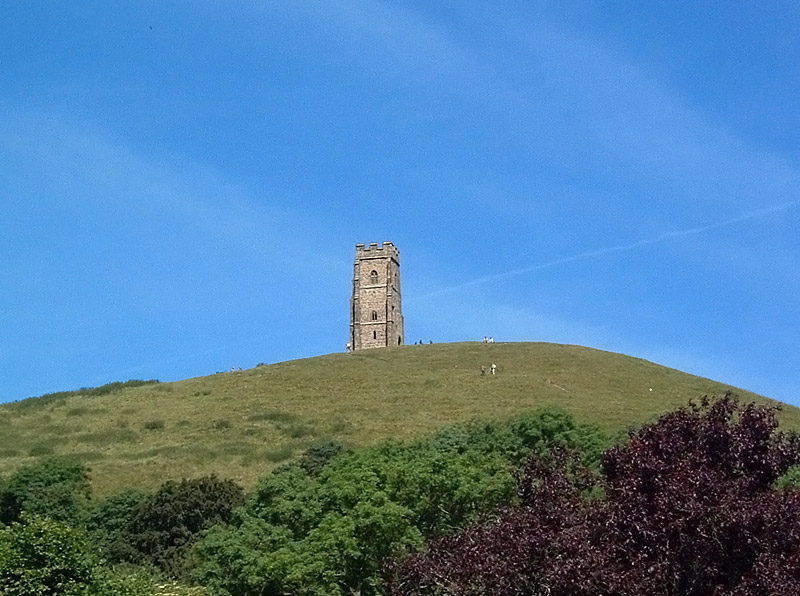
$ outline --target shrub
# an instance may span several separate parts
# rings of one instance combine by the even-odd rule
[[[25,523],[15,523],[4,529],[0,528],[0,596],[41,596],[46,594],[54,596],[83,594],[84,590],[98,583],[97,560],[89,553],[84,536],[66,524],[44,518],[32,517]]]
[[[299,464],[310,476],[317,476],[322,470],[331,460],[344,451],[343,445],[331,440],[313,445],[306,450],[300,458]]]
[[[800,593],[800,491],[775,489],[775,481],[800,462],[800,437],[777,432],[777,422],[772,408],[750,405],[742,407],[728,397],[675,411],[632,435],[626,444],[611,449],[603,455],[601,474],[595,478],[574,458],[562,454],[531,459],[519,475],[520,506],[508,509],[453,536],[432,541],[425,552],[389,565],[392,595],[401,596],[436,594],[466,595],[489,593],[499,596],[546,593],[555,596],[587,596],[596,594],[705,596],[714,594],[791,596]],[[603,498],[586,498],[593,487]]]
[[[234,508],[243,501],[243,489],[231,480],[220,480],[214,475],[179,482],[169,481],[163,484],[157,492],[141,502],[136,508],[121,540],[130,545],[129,560],[135,563],[153,564],[169,575],[175,577],[181,576],[184,570],[184,556],[202,531],[216,524],[227,522],[230,518]]]
[[[45,516],[62,521],[73,521],[78,519],[86,503],[90,493],[90,487],[88,470],[82,463],[62,458],[49,458],[31,465],[20,467],[0,488],[0,523],[8,524],[19,521],[23,514]]]
[[[280,431],[288,437],[296,439],[305,437],[309,435],[313,434],[314,430],[312,426],[304,423],[294,423],[284,426],[279,426]]]
[[[54,406],[64,405],[66,399],[75,396],[82,396],[95,397],[119,391],[126,388],[155,384],[159,384],[159,380],[131,380],[124,382],[113,382],[98,387],[90,388],[85,387],[74,391],[65,391],[46,394],[38,397],[32,397],[17,401],[8,405],[15,410],[26,410],[52,404]]]
[[[264,456],[269,462],[277,463],[285,461],[292,457],[294,450],[289,446],[283,446],[276,449],[271,450],[266,452]]]
[[[129,489],[94,503],[89,509],[85,518],[85,525],[94,542],[105,557],[115,562],[126,561],[135,556],[129,541],[129,528],[132,523],[138,509],[151,495],[143,490],[135,489]]]

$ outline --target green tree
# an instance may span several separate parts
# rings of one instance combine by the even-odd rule
[[[47,458],[31,465],[19,467],[0,488],[0,522],[7,525],[20,520],[23,515],[39,515],[62,521],[75,521],[79,519],[87,503],[90,493],[89,471],[82,463],[62,458]]]
[[[115,573],[103,567],[99,559],[91,548],[85,534],[65,523],[42,517],[33,516],[0,529],[0,596],[149,596],[154,594],[153,584],[147,577],[140,575],[126,575]]]
[[[528,454],[562,446],[587,454],[586,459],[598,464],[602,435],[595,428],[578,425],[564,412],[548,411],[519,417],[507,422],[470,423],[443,431],[430,438],[408,444],[393,442],[323,458],[325,465],[289,465],[262,479],[253,495],[227,526],[214,527],[195,547],[192,558],[193,578],[221,593],[243,596],[289,593],[320,596],[369,595],[382,593],[382,560],[419,549],[425,538],[450,534],[480,517],[482,513],[516,500],[515,482],[512,471]]]
[[[142,489],[129,489],[120,493],[95,502],[90,505],[85,516],[85,525],[92,539],[104,557],[115,562],[128,561],[136,558],[136,552],[132,547],[129,534],[131,525],[139,509],[152,495]]]
[[[213,475],[194,479],[185,479],[179,482],[169,481],[163,484],[157,492],[140,503],[133,513],[126,532],[121,534],[120,540],[127,540],[130,545],[129,557],[131,562],[141,564],[152,564],[171,576],[180,577],[184,570],[184,558],[190,547],[203,531],[215,525],[227,522],[233,511],[243,500],[243,489],[231,480],[222,480]]]
[[[263,596],[283,593],[284,579],[274,559],[274,553],[294,541],[290,529],[272,524],[261,518],[241,510],[236,513],[236,520],[229,526],[216,526],[210,529],[194,547],[191,554],[192,578],[218,593],[242,596]]]
[[[0,593],[4,596],[39,596],[44,594],[61,595],[79,594],[95,582],[97,561],[87,551],[85,540],[79,533],[66,524],[45,518],[33,517],[26,523],[13,523],[10,527],[0,530]]]
[[[423,545],[423,536],[410,522],[412,515],[408,509],[390,501],[386,496],[378,493],[369,500],[362,500],[347,512],[331,512],[324,516],[319,525],[304,538],[285,545],[273,554],[270,563],[281,579],[281,591],[310,596],[318,594],[341,595],[359,594],[364,595],[380,594],[382,590],[382,562],[387,556],[416,550]]]

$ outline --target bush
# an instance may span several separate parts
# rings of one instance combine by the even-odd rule
[[[430,594],[515,596],[519,594],[549,594],[559,596],[619,595],[752,596],[763,594],[786,596],[800,594],[800,491],[775,489],[775,482],[800,461],[800,437],[778,432],[773,409],[752,405],[742,407],[726,396],[714,402],[686,408],[667,415],[632,435],[627,443],[604,453],[601,474],[594,479],[576,458],[562,454],[531,459],[519,475],[520,504],[453,536],[431,542],[426,552],[390,564],[391,594],[402,596]]]
[[[214,527],[195,546],[192,558],[194,579],[218,592],[241,596],[290,593],[300,596],[378,595],[383,593],[382,560],[421,548],[424,538],[449,534],[476,520],[482,512],[515,500],[513,469],[528,453],[559,445],[591,451],[590,461],[599,461],[598,432],[592,427],[577,425],[567,413],[549,411],[535,413],[508,423],[471,423],[440,432],[435,437],[408,444],[388,442],[379,446],[342,453],[340,444],[329,442],[312,446],[296,464],[285,465],[261,480],[255,492],[227,526]]]
[[[42,407],[50,404],[55,405],[63,405],[68,397],[79,396],[95,397],[119,391],[126,388],[135,387],[161,383],[157,380],[137,380],[133,379],[125,382],[113,382],[97,387],[90,388],[86,387],[73,391],[64,391],[46,394],[38,397],[31,397],[11,403],[9,407],[19,411],[34,408]]]
[[[106,558],[114,562],[128,561],[135,557],[129,538],[129,529],[138,510],[146,500],[150,498],[151,494],[139,489],[129,489],[120,493],[94,503],[88,511],[85,522],[86,528],[100,551]]]
[[[233,511],[243,500],[243,489],[231,480],[220,480],[215,475],[177,482],[168,481],[154,494],[143,500],[133,512],[125,532],[121,534],[120,541],[129,545],[128,559],[133,563],[154,565],[172,577],[180,577],[184,571],[184,558],[190,547],[203,531],[214,525],[227,522]],[[124,505],[119,509],[125,516]]]
[[[0,523],[9,524],[19,521],[23,514],[45,516],[62,521],[74,521],[80,518],[90,493],[89,475],[87,468],[81,463],[61,458],[48,458],[31,465],[20,467],[0,488]]]
[[[22,523],[14,523],[9,527],[0,529],[0,596],[144,596],[153,594],[152,584],[144,578],[117,575],[101,567],[98,559],[90,549],[85,535],[66,524],[42,517],[29,517]]]
[[[310,476],[317,476],[322,470],[331,460],[344,451],[343,445],[334,441],[326,441],[310,446],[303,454],[300,459],[299,464]]]

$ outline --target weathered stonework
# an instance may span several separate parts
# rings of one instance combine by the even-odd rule
[[[399,250],[390,242],[384,242],[381,247],[376,243],[372,243],[368,246],[357,244],[353,280],[353,292],[351,300],[350,340],[349,347],[353,350],[403,345],[404,341],[404,332],[401,302],[399,264]]]

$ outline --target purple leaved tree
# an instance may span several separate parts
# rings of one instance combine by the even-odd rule
[[[758,595],[793,596],[800,594],[800,493],[794,488],[776,489],[776,480],[800,462],[800,441],[796,434],[779,432],[774,408],[750,404],[743,407],[729,395],[670,413],[632,435],[626,443],[605,453],[599,477],[581,469],[574,457],[556,452],[548,459],[531,460],[518,476],[520,503],[456,534],[430,543],[424,552],[387,565],[389,592],[394,596],[432,594],[517,596],[522,595],[575,596],[754,596]]]

